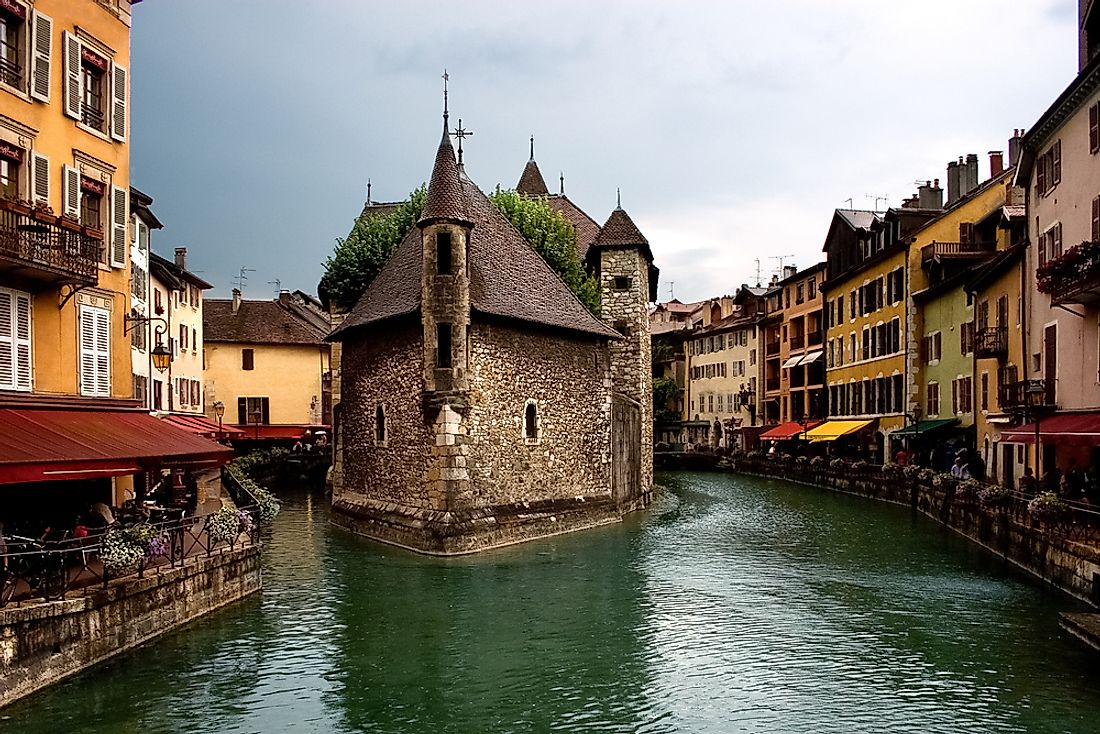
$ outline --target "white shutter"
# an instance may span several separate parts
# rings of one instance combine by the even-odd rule
[[[111,266],[120,268],[125,267],[128,247],[127,206],[127,193],[123,188],[113,187],[111,200],[112,210],[111,251]]]
[[[91,396],[95,395],[96,373],[96,346],[94,309],[88,306],[80,305],[78,315],[80,359],[79,364],[79,369],[80,395]]]
[[[112,88],[111,93],[112,104],[111,111],[111,134],[114,139],[121,141],[126,140],[127,102],[127,69],[117,64],[113,64],[111,84]]]
[[[33,11],[33,29],[32,74],[30,88],[30,94],[33,98],[43,102],[50,102],[50,81],[52,50],[52,19],[37,11]]]
[[[31,317],[32,319],[31,302],[29,294],[15,292],[14,297],[14,343],[15,365],[15,390],[30,391],[32,387],[31,349],[32,333]]]
[[[50,201],[49,180],[49,158],[43,154],[33,151],[31,157],[32,162],[31,179],[32,200],[36,203],[41,203],[48,206]]]
[[[14,311],[14,298],[12,293],[5,289],[0,289],[0,389],[15,389],[15,359],[13,319]]]
[[[66,31],[63,35],[64,67],[64,115],[77,120],[81,120],[82,87],[81,64],[81,43],[76,37]]]
[[[63,215],[79,219],[81,214],[80,209],[80,175],[78,170],[69,166],[64,166],[63,171]]]
[[[94,309],[95,315],[96,363],[95,394],[102,397],[110,397],[111,393],[110,368],[110,311],[103,309]]]

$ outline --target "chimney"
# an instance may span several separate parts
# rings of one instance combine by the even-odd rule
[[[787,265],[783,267],[783,278],[785,279],[794,275],[797,273],[797,266],[792,264],[793,265]]]
[[[1004,164],[1003,151],[989,151],[990,167],[990,178],[995,178],[1004,173]]]
[[[241,303],[241,290],[235,287],[232,291],[232,312],[234,316],[238,313]]]
[[[175,250],[175,262],[176,266],[183,270],[186,270],[186,265],[187,247],[177,247]]]
[[[1018,164],[1022,147],[1022,140],[1024,133],[1023,129],[1014,130],[1014,136],[1009,140],[1008,155],[1008,163],[1011,168]]]
[[[278,298],[278,302],[282,305],[286,307],[290,307],[292,300],[292,295],[290,291],[286,290],[280,290]]]
[[[961,195],[965,196],[978,187],[979,182],[978,163],[978,155],[973,153],[967,155],[965,165],[961,172],[961,179],[960,183],[961,187]]]
[[[933,183],[926,181],[924,185],[919,187],[917,196],[918,200],[918,204],[921,209],[932,209],[937,210],[943,208],[943,191],[940,187],[939,179],[935,179]]]
[[[955,161],[948,162],[947,173],[947,206],[952,206],[959,197],[960,177],[959,163]]]

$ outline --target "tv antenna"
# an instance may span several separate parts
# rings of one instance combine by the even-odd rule
[[[853,198],[849,197],[843,201],[847,202],[849,210],[854,208],[854,203]]]
[[[276,278],[272,281],[268,281],[267,284],[275,286],[276,294],[277,299],[282,291],[282,283],[280,278]]]
[[[759,258],[756,258],[755,261],[756,287],[760,288],[762,284],[761,267],[761,262]]]
[[[778,261],[778,267],[776,271],[781,279],[783,278],[784,274],[784,260],[795,257],[795,255],[791,254],[786,254],[784,255],[774,256],[770,256],[769,260],[770,259]]]
[[[674,281],[669,281],[669,301],[674,300]]]
[[[879,202],[882,201],[888,205],[889,199],[889,194],[880,196],[872,194],[865,194],[865,198],[870,199],[874,201],[874,207],[873,211],[878,212],[883,210],[879,209]]]
[[[239,269],[239,274],[234,279],[234,286],[243,293],[244,287],[248,280],[247,273],[257,271],[254,269],[243,266]]]

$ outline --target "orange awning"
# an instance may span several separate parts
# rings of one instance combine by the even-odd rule
[[[1039,420],[1040,443],[1045,443],[1080,446],[1100,446],[1100,412],[1058,414]],[[1032,423],[1002,432],[1001,441],[1011,443],[1022,443],[1031,444],[1035,442],[1036,426]]]
[[[212,441],[202,438],[143,412],[119,410],[31,408],[0,408],[0,484],[120,476],[160,467],[210,468],[226,463],[233,457],[232,451]]]
[[[220,426],[216,423],[200,415],[171,414],[160,417],[161,419],[193,434],[215,438],[227,437],[231,438],[245,432],[233,426],[224,424]]]
[[[823,421],[809,421],[804,425],[797,422],[791,422],[783,423],[759,435],[759,440],[788,440],[797,436],[805,431],[820,425]]]

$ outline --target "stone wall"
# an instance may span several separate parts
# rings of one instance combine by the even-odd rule
[[[364,495],[378,501],[439,509],[443,509],[443,497],[429,497],[426,478],[433,440],[431,425],[426,422],[422,406],[423,386],[423,354],[421,325],[418,318],[393,323],[384,331],[372,332],[344,342],[342,360],[342,399],[340,411],[340,436],[336,449],[341,471],[334,475],[333,498],[335,502],[348,493]],[[387,439],[384,445],[376,445],[375,415],[378,404],[385,409]]]
[[[610,349],[615,391],[640,404],[642,433],[642,461],[639,494],[647,493],[652,486],[653,476],[652,454],[653,428],[651,343],[648,310],[649,276],[648,264],[638,248],[600,250],[601,314],[604,321],[624,335],[624,339],[610,343]],[[615,288],[615,277],[630,277],[630,288],[620,290]]]
[[[611,375],[602,339],[538,330],[535,326],[476,323],[471,341],[470,406],[466,419],[471,445],[469,460],[470,493],[453,504],[452,509],[527,501],[610,495]],[[528,401],[534,401],[537,409],[537,440],[525,439],[524,414]]]
[[[0,609],[0,707],[154,638],[207,613],[258,591],[261,587],[260,546],[251,546],[190,559],[186,565],[147,573],[144,578],[130,577],[111,582],[107,588],[90,590],[88,596]]]

